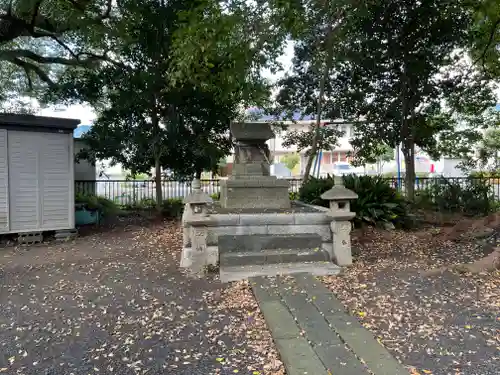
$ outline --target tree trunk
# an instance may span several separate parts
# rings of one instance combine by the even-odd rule
[[[413,201],[415,196],[415,159],[414,157],[415,145],[412,138],[410,136],[403,144],[403,154],[405,162],[405,187],[406,197],[411,201]]]
[[[333,29],[330,29],[327,35],[327,40],[326,44],[327,50],[327,54],[322,76],[320,82],[319,92],[318,97],[317,104],[316,121],[314,129],[314,135],[312,141],[310,153],[308,159],[304,173],[303,178],[303,183],[305,183],[309,178],[313,162],[318,152],[318,145],[320,138],[320,130],[322,113],[323,101],[323,97],[324,95],[326,82],[329,76],[329,71],[330,73],[333,57]]]
[[[159,135],[154,141],[153,146],[152,144],[155,166],[155,179],[156,201],[156,209],[158,213],[161,213],[162,207],[163,198],[162,189],[162,185],[161,162],[160,163],[161,155],[161,148]],[[159,119],[156,106],[156,97],[153,102],[151,117],[153,132],[158,135],[160,131],[159,123]]]
[[[155,156],[155,178],[156,200],[156,208],[158,212],[161,212],[162,208],[163,197],[162,190],[162,176],[161,171],[160,156],[158,155],[159,156]]]

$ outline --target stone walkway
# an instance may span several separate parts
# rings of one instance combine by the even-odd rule
[[[347,314],[343,306],[324,285],[309,274],[295,274],[297,275],[272,278],[257,277],[250,280],[252,288],[260,306],[287,371],[287,375],[321,374],[334,375],[359,375],[363,374],[386,375],[408,375],[408,371],[364,328],[356,318]]]

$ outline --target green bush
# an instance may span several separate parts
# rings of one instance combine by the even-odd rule
[[[177,198],[170,198],[172,199],[167,199],[162,202],[162,212],[163,216],[170,218],[180,218],[182,215],[184,207],[183,199]]]
[[[156,200],[151,198],[144,198],[140,200],[137,205],[137,208],[142,209],[152,209],[156,208]]]
[[[471,216],[482,215],[487,215],[498,208],[498,204],[496,200],[489,180],[475,177],[463,180],[458,180],[442,178],[438,179],[423,190],[419,192],[416,198],[416,203],[418,207],[426,209],[433,209],[437,211],[444,211],[456,213],[460,213]]]
[[[83,205],[87,209],[92,210],[96,210],[100,211],[102,215],[106,216],[116,214],[119,210],[118,206],[112,201],[104,197],[98,196],[93,194],[89,194],[77,193],[75,196],[75,205],[79,206]]]
[[[220,192],[218,193],[214,193],[209,196],[212,198],[212,200],[216,201],[220,200]]]
[[[358,199],[354,200],[351,204],[351,210],[357,214],[355,220],[358,224],[363,222],[373,224],[392,223],[397,226],[404,226],[408,216],[408,205],[404,197],[396,190],[390,186],[387,180],[379,176],[357,176],[351,175],[344,177],[344,183],[345,187],[353,191],[358,195]]]
[[[407,202],[395,189],[391,188],[388,182],[383,177],[377,176],[358,176],[350,175],[343,178],[345,187],[353,191],[358,195],[358,199],[351,203],[351,210],[357,214],[354,220],[356,224],[368,223],[374,225],[379,225],[389,221],[395,225],[403,225],[407,219],[408,213]],[[300,200],[306,203],[327,207],[329,206],[329,202],[321,199],[320,196],[325,192],[334,186],[334,179],[331,175],[325,178],[310,178],[307,183],[303,184],[299,192]]]
[[[289,198],[291,201],[295,200],[299,200],[299,193],[295,192],[289,192]]]
[[[331,175],[325,178],[321,178],[309,177],[306,183],[303,183],[300,188],[298,193],[300,200],[305,203],[326,207],[330,204],[319,197],[334,186],[334,179]]]

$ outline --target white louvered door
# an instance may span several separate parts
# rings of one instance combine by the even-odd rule
[[[9,232],[10,227],[9,222],[9,192],[8,169],[8,151],[7,130],[0,129],[0,233],[5,233]]]
[[[38,184],[39,178],[38,156],[39,142],[39,134],[30,132],[20,131],[8,131],[8,154],[9,180],[10,232],[35,231],[40,229],[40,193]]]
[[[40,176],[41,206],[41,228],[45,230],[60,229],[66,229],[71,227],[70,220],[70,204],[69,194],[72,190],[70,184],[73,183],[71,175],[70,164],[70,149],[69,140],[72,140],[68,134],[54,133],[39,133],[40,137],[40,147],[39,162],[41,175]]]
[[[10,231],[15,232],[65,229],[73,227],[70,221],[70,195],[73,191],[70,185],[72,181],[70,166],[70,139],[69,134],[17,131],[8,131],[9,160],[10,223]]]

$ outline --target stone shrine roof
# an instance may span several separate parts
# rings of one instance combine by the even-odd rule
[[[255,122],[253,123],[231,123],[230,128],[231,133],[232,137],[238,140],[244,141],[257,140],[261,140],[266,141],[275,137],[275,135],[271,128],[270,124],[261,122]]]

